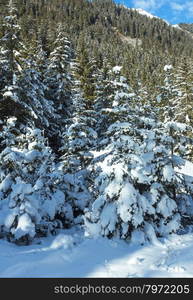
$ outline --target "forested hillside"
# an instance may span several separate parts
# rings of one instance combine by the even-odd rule
[[[28,244],[35,238],[57,233],[58,229],[81,225],[89,235],[101,235],[109,238],[117,236],[123,239],[138,238],[142,241],[149,240],[154,236],[162,237],[178,230],[193,222],[193,177],[183,174],[180,169],[187,161],[193,161],[193,61],[193,39],[186,27],[178,28],[170,25],[158,18],[149,18],[135,10],[118,5],[110,0],[28,0],[2,1],[0,13],[0,205],[0,236],[18,244]]]

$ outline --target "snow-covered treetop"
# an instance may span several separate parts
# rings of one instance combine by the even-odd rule
[[[164,67],[164,71],[167,72],[167,71],[172,69],[174,67],[171,65],[165,65]]]
[[[115,66],[114,68],[113,66],[112,72],[116,74],[119,73],[120,73],[120,72],[122,68],[122,66]]]

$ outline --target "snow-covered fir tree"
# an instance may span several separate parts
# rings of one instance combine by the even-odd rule
[[[73,97],[73,104],[74,112],[62,135],[62,146],[60,150],[62,154],[61,161],[61,168],[65,174],[64,177],[64,183],[66,198],[73,208],[74,214],[77,218],[74,222],[81,222],[81,215],[91,199],[91,195],[89,189],[89,174],[88,167],[93,157],[92,150],[96,148],[97,144],[97,133],[95,129],[97,121],[96,118],[97,115],[91,102],[90,99],[85,99],[82,91],[80,88],[80,81],[74,78]],[[77,68],[76,63],[73,67],[74,71]]]
[[[112,96],[114,92],[111,75],[111,69],[112,69],[107,59],[104,59],[101,69],[97,69],[97,73],[95,82],[94,101],[94,109],[96,110],[97,114],[97,126],[96,130],[98,134],[99,140],[103,138],[103,134],[107,127],[106,121],[107,123],[106,117],[103,113],[102,115],[103,108],[104,109],[110,106]]]
[[[48,54],[45,50],[43,45],[43,41],[41,37],[42,36],[38,36],[36,43],[36,46],[34,50],[34,54],[36,62],[36,67],[38,72],[40,73],[42,81],[46,80],[45,79],[45,74],[47,69],[48,59]]]
[[[75,61],[76,62],[74,66],[74,73],[76,77],[79,81],[80,88],[82,89],[84,98],[87,99],[88,106],[89,106],[91,101],[91,104],[95,97],[95,92],[97,76],[97,68],[96,61],[92,56],[90,59],[86,43],[82,37],[80,37],[78,45],[77,53]]]
[[[176,70],[175,79],[176,89],[178,90],[178,94],[175,101],[175,120],[182,123],[193,126],[193,116],[192,112],[193,100],[193,86],[192,82],[193,78],[193,66],[191,61],[184,57],[181,61],[180,65],[178,66]]]
[[[38,71],[38,65],[39,61],[36,61],[36,58],[33,52],[32,52],[26,61],[26,67],[22,75],[20,80],[21,92],[20,99],[24,102],[30,107],[32,116],[35,123],[37,127],[42,128],[49,128],[51,121],[55,117],[56,113],[54,107],[53,101],[46,99],[46,91],[47,87],[45,85],[42,80],[43,74]],[[40,58],[38,55],[38,59]]]
[[[8,15],[4,19],[4,21],[2,25],[4,34],[0,41],[1,46],[0,49],[0,72],[1,76],[0,83],[0,111],[2,116],[16,116],[21,119],[25,119],[30,116],[29,108],[26,104],[22,102],[20,98],[21,88],[19,82],[22,72],[24,65],[24,57],[25,48],[21,40],[20,36],[20,32],[21,28],[18,24],[17,11],[12,1],[10,0],[7,8],[8,10]]]
[[[100,87],[100,83],[98,81],[97,90],[96,88],[95,108],[98,114],[98,124],[99,128],[98,128],[100,140],[99,139],[99,144],[101,143],[103,144],[108,143],[108,139],[106,135],[106,131],[110,124],[112,124],[112,117],[115,122],[117,117],[107,109],[113,107],[115,108],[122,103],[121,98],[125,98],[129,93],[129,97],[133,97],[134,95],[133,89],[127,84],[127,79],[121,75],[122,67],[120,66],[116,66],[110,69],[109,70],[109,65],[106,61],[106,67],[104,71],[105,80],[103,80],[102,87]]]
[[[187,79],[180,83],[176,80],[176,76],[174,69],[171,65],[167,65],[164,67],[165,75],[164,86],[162,94],[159,97],[163,113],[163,122],[161,130],[162,137],[159,137],[163,145],[167,146],[168,157],[163,167],[163,174],[168,174],[168,178],[170,178],[166,184],[167,191],[173,194],[173,198],[176,201],[181,212],[186,211],[182,216],[186,214],[192,217],[192,210],[190,209],[192,200],[192,179],[186,175],[182,175],[180,171],[180,165],[184,165],[187,159],[190,159],[192,152],[193,139],[192,138],[192,128],[190,119],[184,118],[186,113],[191,115],[191,111],[185,113],[183,103],[186,97],[191,100],[191,90],[189,85],[189,96],[188,94]],[[159,157],[156,157],[156,162],[159,162]],[[178,107],[181,102],[182,106]],[[182,91],[184,88],[184,94]],[[179,118],[180,114],[182,118]]]
[[[181,169],[186,162],[187,154],[189,150],[188,144],[190,143],[190,139],[188,135],[190,127],[183,123],[175,122],[174,120],[168,121],[165,120],[165,122],[160,124],[159,128],[155,131],[155,139],[158,143],[154,150],[154,165],[158,166],[154,169],[157,173],[153,173],[158,182],[161,182],[164,187],[164,197],[168,197],[174,200],[180,213],[181,221],[181,225],[183,222],[182,205],[184,210],[186,209],[186,213],[189,214],[187,207],[190,206],[190,199],[192,199],[192,186],[193,178],[190,178],[181,172]],[[164,204],[163,207],[168,207],[167,203]],[[166,229],[170,228],[166,222]],[[192,211],[191,213],[190,213],[192,218]]]
[[[58,182],[61,176],[55,167],[54,156],[44,137],[39,129],[25,127],[17,124],[17,118],[8,118],[6,127],[5,125],[2,132],[7,145],[0,154],[0,222],[1,234],[10,240],[20,244],[22,243],[26,244],[32,241],[33,237],[54,233],[55,229],[63,227],[67,219],[73,218],[70,206],[65,201],[65,195],[58,187]],[[17,132],[14,128],[18,128]]]
[[[55,40],[53,44],[53,50],[50,54],[48,62],[47,70],[45,76],[46,78],[45,82],[48,88],[47,91],[47,97],[53,101],[56,108],[57,108],[58,114],[63,114],[62,119],[65,113],[68,117],[70,109],[70,105],[72,104],[71,93],[71,79],[69,71],[70,67],[70,63],[73,55],[72,47],[70,42],[64,33],[64,29],[61,23],[57,30],[57,35]]]
[[[160,110],[161,116],[160,114],[160,119],[165,120],[166,118],[169,122],[173,116],[173,111],[175,108],[175,104],[174,103],[177,96],[177,90],[175,86],[174,68],[171,64],[169,65],[165,65],[164,68],[164,74],[163,85],[158,88],[158,95],[156,95],[157,107],[158,105]]]
[[[176,78],[176,71],[172,65],[166,65],[164,68],[164,84],[161,88],[161,93],[157,97],[158,104],[160,108],[161,118],[167,128],[167,133],[171,139],[171,152],[174,154],[178,154],[185,159],[190,159],[192,152],[192,129],[191,122],[187,121],[187,118],[185,118],[186,113],[190,115],[191,113],[190,106],[189,111],[185,112],[184,109],[185,94],[187,93],[182,93],[181,89],[182,89],[187,85],[186,81],[182,81],[181,86]],[[191,100],[191,95],[187,95]]]
[[[151,240],[153,236],[164,236],[171,232],[175,232],[180,227],[180,218],[176,201],[176,194],[181,192],[183,188],[183,176],[174,169],[184,163],[179,157],[173,157],[171,152],[170,143],[167,135],[161,127],[163,123],[159,123],[155,111],[150,103],[143,104],[142,98],[140,106],[140,99],[132,91],[128,85],[128,93],[117,90],[111,108],[105,110],[111,123],[106,133],[109,136],[110,142],[107,147],[103,150],[103,154],[96,159],[93,168],[95,180],[94,201],[86,215],[85,220],[85,224],[87,229],[90,234],[96,234],[110,237],[114,236],[118,236],[124,239],[139,236],[142,243],[146,238]],[[177,188],[174,194],[174,187],[178,187]],[[126,88],[126,83],[123,84],[124,88]]]

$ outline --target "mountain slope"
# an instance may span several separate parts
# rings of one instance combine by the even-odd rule
[[[101,60],[108,59],[112,66],[122,64],[125,71],[129,64],[134,71],[140,65],[145,67],[141,70],[142,78],[146,78],[146,82],[157,81],[159,85],[160,78],[156,76],[152,77],[152,71],[161,75],[163,67],[166,63],[177,64],[182,56],[193,57],[193,41],[189,33],[185,30],[180,30],[168,24],[166,21],[149,14],[141,9],[129,9],[121,5],[117,5],[111,0],[95,0],[91,1],[85,0],[50,0],[38,2],[36,0],[22,1],[17,0],[20,22],[22,29],[22,34],[27,43],[33,47],[36,42],[36,37],[41,38],[44,48],[49,54],[53,49],[53,42],[56,34],[55,30],[61,22],[66,34],[70,39],[73,44],[75,51],[79,51],[80,45],[85,43],[90,58],[94,57],[100,64]],[[4,14],[6,6],[1,10],[0,15]],[[139,46],[137,48],[132,46]]]
[[[45,38],[51,39],[54,34],[53,29],[57,27],[57,23],[62,22],[66,32],[70,35],[71,39],[77,44],[79,36],[87,40],[91,52],[94,46],[96,52],[107,54],[106,47],[110,47],[108,50],[113,51],[110,45],[113,43],[113,46],[118,53],[112,52],[117,60],[120,52],[121,42],[114,33],[113,27],[118,28],[119,32],[127,37],[142,39],[143,43],[143,50],[146,51],[150,48],[155,47],[163,52],[167,51],[167,55],[193,55],[192,42],[186,32],[179,32],[173,27],[169,25],[166,21],[152,15],[140,9],[128,9],[121,5],[117,5],[111,0],[92,0],[94,1],[83,0],[79,1],[75,0],[56,0],[58,1],[48,0],[45,2],[38,3],[34,0],[26,1],[18,1],[18,8],[24,36],[28,39],[33,39],[38,32],[45,35]]]

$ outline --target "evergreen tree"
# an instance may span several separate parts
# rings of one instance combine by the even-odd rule
[[[82,214],[86,206],[88,206],[91,196],[89,189],[89,174],[88,167],[93,157],[93,155],[91,151],[95,149],[97,144],[97,134],[95,130],[97,121],[96,118],[96,113],[93,106],[88,100],[84,98],[83,94],[80,88],[80,82],[74,79],[73,98],[73,110],[74,112],[62,135],[62,146],[60,150],[62,155],[61,158],[61,167],[64,173],[64,182],[63,184],[65,188],[66,198],[73,208],[74,216],[78,217],[76,222],[80,222],[79,214]]]
[[[160,118],[164,121],[170,121],[173,119],[175,106],[175,102],[178,92],[175,85],[175,76],[174,69],[172,65],[165,65],[164,68],[164,76],[163,85],[157,90],[161,93],[159,93],[156,98],[157,102],[157,106],[159,106],[161,115],[160,114]]]
[[[175,76],[176,82],[175,82],[178,93],[174,103],[175,107],[175,120],[181,123],[185,123],[189,125],[193,126],[193,116],[192,112],[193,100],[193,87],[192,83],[193,77],[193,67],[191,62],[187,58],[183,58],[183,60],[181,61],[179,66],[177,67]]]
[[[48,54],[45,50],[44,47],[45,47],[43,43],[42,38],[38,36],[38,37],[35,44],[36,44],[36,46],[33,52],[35,57],[36,65],[36,69],[39,73],[43,82],[45,81],[45,74],[47,69],[48,59]]]
[[[85,41],[81,36],[77,49],[76,64],[75,63],[74,70],[75,76],[76,76],[80,83],[80,88],[82,89],[84,98],[87,99],[88,105],[89,107],[91,102],[94,100],[95,89],[96,79],[96,72],[97,68],[95,59],[91,57],[90,59],[88,51]]]
[[[27,118],[30,114],[30,110],[28,105],[22,102],[20,98],[21,88],[19,82],[23,69],[24,65],[24,56],[25,48],[21,40],[20,33],[21,28],[18,24],[17,14],[17,10],[14,5],[12,1],[10,0],[8,6],[8,11],[9,15],[4,18],[3,29],[4,34],[0,41],[1,45],[0,54],[0,74],[2,75],[0,81],[0,111],[2,116],[16,116],[21,119]]]
[[[60,179],[60,173],[55,169],[54,156],[40,130],[36,128],[30,128],[17,124],[17,119],[11,118],[7,120],[7,125],[3,127],[3,132],[7,145],[0,154],[0,223],[1,233],[11,241],[21,244],[22,243],[26,244],[31,242],[35,236],[46,235],[54,232],[56,228],[61,228],[65,223],[65,219],[71,218],[71,213],[70,206],[65,203],[65,197],[63,192],[58,188],[57,183]],[[17,131],[13,128],[18,128]]]
[[[193,141],[191,136],[192,134],[192,128],[188,119],[179,118],[179,116],[184,117],[179,110],[178,102],[184,101],[185,97],[185,92],[184,95],[180,89],[186,84],[185,80],[182,85],[177,84],[175,71],[171,65],[167,65],[164,67],[165,75],[165,84],[162,95],[160,103],[163,111],[164,121],[162,126],[161,131],[164,136],[160,137],[159,138],[167,149],[167,158],[162,167],[163,172],[168,175],[169,179],[166,185],[167,190],[175,201],[177,202],[179,207],[181,211],[186,209],[187,216],[189,214],[187,208],[191,206],[192,190],[192,183],[191,179],[184,175],[180,173],[180,165],[184,165],[187,159],[191,159],[192,153],[192,149]],[[184,114],[186,113],[183,109],[185,106],[182,105],[182,110]],[[160,158],[156,158],[158,163],[159,159]]]
[[[185,80],[180,87],[176,78],[176,73],[174,68],[170,65],[165,65],[164,70],[165,74],[164,85],[162,88],[161,94],[157,97],[161,111],[162,119],[164,123],[167,128],[167,133],[171,140],[170,147],[172,155],[177,154],[186,159],[191,157],[192,149],[192,140],[191,136],[192,128],[190,122],[188,121],[191,111],[184,112],[186,105],[182,106],[185,98],[185,94],[181,90],[186,83]],[[186,112],[188,114],[185,120]]]
[[[47,88],[42,80],[43,74],[43,69],[42,72],[38,71],[38,59],[40,58],[41,52],[38,57],[37,60],[33,51],[26,61],[26,67],[20,79],[21,93],[20,97],[22,101],[26,103],[30,109],[34,120],[37,127],[42,128],[49,128],[51,120],[57,115],[54,108],[53,101],[46,99],[46,92]],[[43,68],[43,66],[40,67]]]
[[[69,41],[65,36],[63,27],[60,23],[60,26],[58,27],[56,40],[54,41],[53,50],[50,54],[48,64],[46,75],[47,79],[46,84],[48,88],[47,93],[48,98],[52,100],[59,114],[67,115],[68,117],[71,103],[71,80],[69,72],[70,64],[71,59],[73,54],[71,45]]]
[[[99,139],[103,138],[103,134],[106,128],[106,120],[107,122],[105,115],[102,114],[103,109],[107,108],[110,105],[113,92],[113,85],[111,79],[111,67],[107,59],[104,59],[101,68],[97,70],[97,71],[94,96],[94,108],[97,113],[97,119],[96,130],[98,134]]]
[[[95,102],[95,106],[98,112],[98,120],[101,143],[108,143],[108,139],[104,139],[104,135],[106,138],[106,131],[110,124],[111,124],[117,120],[118,116],[119,115],[114,114],[113,111],[107,109],[112,107],[117,108],[115,107],[122,104],[122,99],[121,101],[122,97],[124,102],[125,97],[131,97],[131,99],[134,95],[132,88],[128,85],[127,80],[124,76],[121,75],[122,67],[120,66],[115,66],[107,72],[106,77],[106,78],[103,82],[103,94],[101,98],[99,94],[100,98],[96,97]]]
[[[182,178],[177,174],[175,169],[170,164],[171,157],[170,148],[167,143],[167,135],[162,132],[155,112],[152,106],[148,105],[140,105],[140,99],[133,93],[131,93],[131,89],[128,85],[128,93],[117,91],[111,108],[106,111],[111,122],[111,124],[105,134],[109,136],[110,142],[107,147],[103,150],[103,154],[94,161],[93,172],[94,184],[95,188],[93,192],[94,202],[92,203],[90,211],[86,214],[85,222],[88,232],[109,237],[116,236],[126,239],[136,235],[140,236],[141,242],[145,241],[146,238],[150,240],[157,235],[164,236],[171,232],[176,231],[180,225],[180,217],[177,206],[176,199],[171,191],[171,186],[177,185],[179,190],[182,189]],[[181,165],[182,161],[176,159],[175,167]]]

